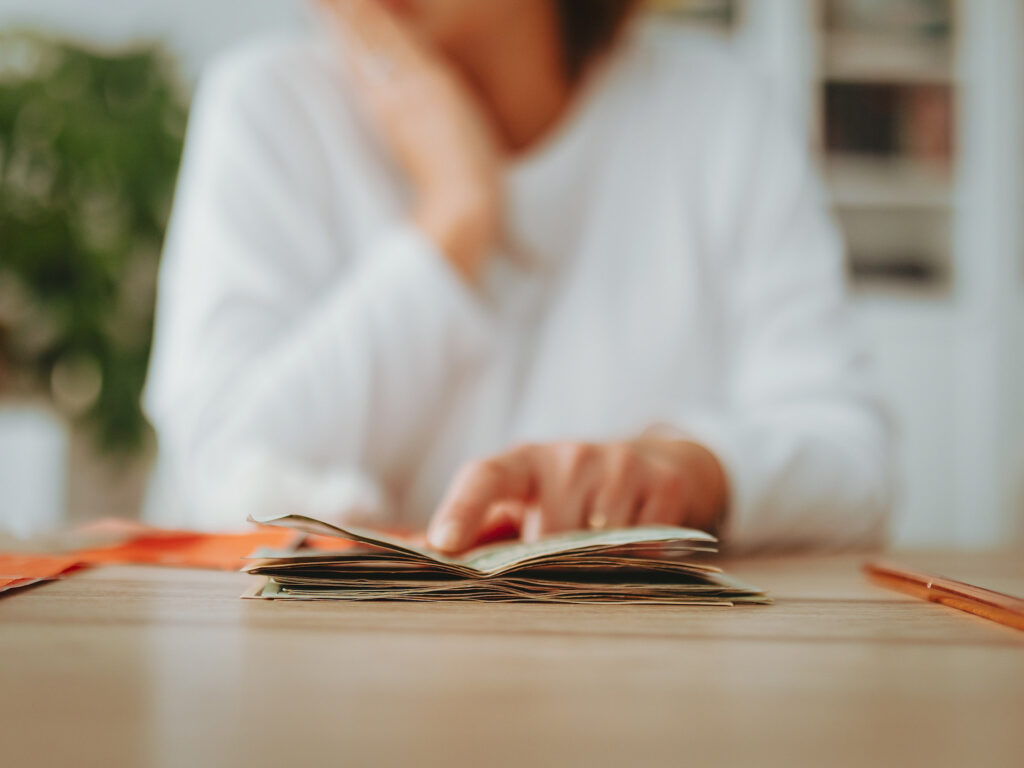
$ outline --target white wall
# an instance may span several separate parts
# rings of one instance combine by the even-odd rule
[[[958,476],[958,540],[982,544],[1020,535],[1023,505],[1020,479],[1024,464],[1024,422],[1015,419],[1024,402],[1024,355],[1020,332],[1024,312],[1024,241],[1021,220],[1024,205],[1024,5],[1017,0],[973,0],[962,7],[959,73],[962,86],[959,123],[958,220],[955,229],[956,292],[953,298],[959,333],[956,365],[957,399],[953,409],[958,420],[958,452],[953,463]],[[1001,515],[985,515],[986,510],[1000,510]]]
[[[308,0],[0,0],[0,27],[29,27],[57,32],[86,40],[119,44],[144,38],[164,40],[180,58],[185,75],[191,80],[209,58],[224,47],[261,31],[279,29],[300,24],[307,15]]]

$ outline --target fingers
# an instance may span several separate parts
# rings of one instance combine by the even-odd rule
[[[596,530],[628,526],[634,521],[638,501],[637,462],[635,453],[626,446],[614,446],[608,450],[602,481],[599,489],[594,498],[586,520],[586,527]]]
[[[643,500],[636,519],[636,525],[676,525],[680,522],[681,512],[679,500],[669,497],[662,493],[656,493]]]
[[[406,32],[395,18],[379,3],[372,0],[320,0],[320,4],[340,26],[341,30],[347,37],[351,37],[354,44],[372,49],[382,48],[391,53],[412,53],[416,50],[411,35]]]
[[[532,488],[531,466],[527,455],[521,452],[511,452],[502,456],[471,463],[459,472],[432,520],[428,532],[428,541],[435,549],[451,553],[463,551],[477,541],[489,510],[495,502],[511,500],[528,501]]]
[[[565,443],[546,447],[535,462],[539,476],[540,517],[536,524],[539,536],[582,527],[601,473],[601,449],[597,445],[585,443]]]
[[[657,467],[651,471],[652,477],[647,486],[648,490],[638,513],[636,521],[638,525],[677,525],[682,522],[687,504],[687,490],[680,474],[671,468]]]
[[[505,500],[492,504],[485,516],[479,532],[478,538],[475,544],[479,545],[500,540],[520,537],[527,507],[525,503],[515,500]]]
[[[689,517],[699,500],[692,486],[693,473],[678,461],[675,453],[651,443],[640,445],[630,442],[606,444],[566,443],[534,446],[524,446],[497,457],[469,464],[458,474],[431,523],[427,537],[433,547],[446,552],[457,552],[468,548],[497,529],[515,527],[524,541],[533,541],[546,534],[581,528],[603,529],[639,524],[695,524]]]
[[[587,515],[584,526],[593,530],[599,530],[626,527],[636,522],[638,508],[640,501],[638,495],[632,487],[622,487],[606,486],[596,495]]]
[[[384,83],[396,85],[406,76],[418,70],[416,63],[422,56],[412,35],[378,3],[367,0],[320,0],[320,4],[326,9],[336,29],[344,44],[342,52],[351,74],[361,86],[378,88]]]
[[[535,542],[541,538],[542,532],[543,513],[540,505],[531,505],[526,508],[520,535],[523,542],[530,543]]]

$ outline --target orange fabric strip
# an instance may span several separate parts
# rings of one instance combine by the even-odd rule
[[[7,581],[25,579],[53,579],[73,568],[80,563],[80,559],[76,554],[44,555],[17,553],[0,553],[0,581]]]
[[[109,564],[146,564],[222,570],[237,570],[244,564],[243,559],[259,548],[266,547],[277,549],[289,547],[297,539],[294,531],[278,528],[262,528],[253,532],[220,534],[159,531],[136,537],[116,545],[86,549],[74,553],[79,561],[92,565]]]

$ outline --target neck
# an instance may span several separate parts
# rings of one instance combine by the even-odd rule
[[[506,150],[512,155],[524,151],[540,140],[557,122],[570,103],[574,89],[564,72],[558,23],[550,3],[523,5],[535,8],[537,12],[512,14],[495,34],[450,52],[488,111]]]

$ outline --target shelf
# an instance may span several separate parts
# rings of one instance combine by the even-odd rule
[[[839,207],[873,209],[911,208],[920,209],[949,209],[952,204],[952,174],[948,169],[935,165],[905,160],[889,160],[851,156],[831,156],[825,162],[825,174],[831,193],[832,203]]]
[[[861,290],[876,290],[884,286],[903,287],[918,292],[934,293],[949,290],[952,264],[950,251],[952,220],[949,209],[883,207],[879,206],[859,208],[837,208],[836,218],[844,234],[847,252],[847,267],[852,287]]]
[[[850,282],[850,297],[856,307],[868,307],[876,313],[883,302],[892,307],[904,307],[913,303],[942,307],[952,314],[953,306],[950,300],[952,295],[949,276],[945,276],[929,282],[901,282],[888,278],[868,276],[858,276]]]
[[[954,64],[953,47],[948,39],[922,39],[900,35],[889,36],[873,34],[843,32],[824,35],[822,47],[823,78],[836,81],[918,83],[950,83],[954,78]]]
[[[730,32],[736,24],[738,13],[736,0],[650,0],[648,7],[657,13],[679,22],[705,30],[726,33]]]

